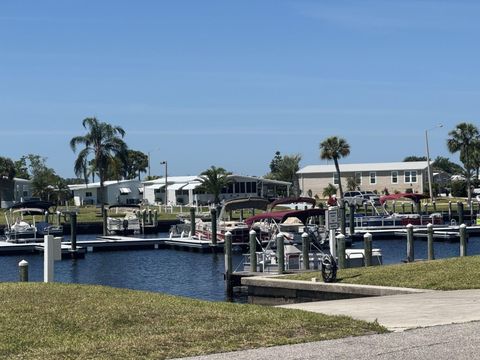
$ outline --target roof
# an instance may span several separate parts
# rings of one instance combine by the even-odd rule
[[[155,189],[153,190],[164,188],[162,187],[166,187],[165,186],[164,182],[163,184],[156,184],[145,186],[146,189]]]
[[[185,183],[177,183],[170,185],[168,185],[168,190],[179,190],[186,186],[187,185],[186,181]]]
[[[100,182],[94,182],[96,183],[82,184],[78,184],[68,185],[69,189],[72,190],[88,189],[99,188],[100,186]],[[119,184],[124,185],[127,183],[133,182],[136,183],[140,183],[138,180],[134,179],[131,179],[127,180],[119,180],[105,181],[103,186],[107,187],[111,185]]]
[[[368,163],[348,164],[344,164],[340,163],[339,166],[341,172],[351,172],[374,171],[384,171],[407,170],[423,170],[427,169],[428,165],[428,161],[416,161],[414,162],[401,162],[379,163]],[[329,165],[310,165],[303,168],[298,171],[297,174],[329,173],[332,173],[336,171],[334,164]]]

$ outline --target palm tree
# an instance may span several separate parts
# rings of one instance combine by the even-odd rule
[[[461,123],[456,125],[455,129],[449,132],[450,137],[447,141],[448,150],[452,153],[459,152],[460,160],[464,166],[467,174],[470,174],[475,167],[475,152],[479,145],[480,139],[479,130],[474,124],[468,123]],[[468,201],[470,204],[471,198],[471,176],[466,176],[467,187]]]
[[[334,162],[338,179],[338,184],[339,188],[340,198],[343,199],[343,191],[342,186],[341,175],[338,160],[340,158],[348,156],[350,153],[350,146],[345,139],[333,136],[326,139],[320,143],[320,148],[321,152],[319,157],[324,160],[333,160]]]
[[[88,156],[93,156],[94,164],[100,180],[99,199],[102,206],[102,214],[105,200],[104,193],[104,181],[106,180],[107,170],[113,156],[126,152],[127,146],[123,139],[125,132],[121,127],[98,121],[95,117],[91,118],[85,118],[82,123],[83,127],[87,130],[87,134],[71,138],[70,145],[74,153],[79,145],[84,145],[84,147],[79,153],[74,165],[75,173],[80,173],[84,168]]]
[[[329,182],[328,186],[323,189],[322,195],[324,198],[328,198],[334,195],[336,195],[337,191],[337,188],[333,185],[330,183]]]
[[[214,204],[220,204],[219,196],[223,188],[227,186],[231,181],[229,177],[231,174],[231,172],[227,172],[224,168],[212,166],[200,174],[199,180],[202,184],[200,189],[210,194],[214,194]]]
[[[272,162],[270,166],[273,170],[267,177],[276,180],[282,181],[291,182],[293,186],[293,190],[294,194],[298,196],[299,190],[298,176],[297,173],[299,170],[299,164],[301,160],[301,154],[284,155],[283,158],[277,151],[276,156]],[[273,166],[272,164],[275,163]]]

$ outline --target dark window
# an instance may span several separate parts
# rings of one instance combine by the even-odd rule
[[[235,193],[240,193],[240,183],[236,182],[238,183],[235,183]]]
[[[247,193],[251,193],[252,191],[252,184],[251,182],[247,182],[246,185],[246,191]]]
[[[85,197],[92,197],[92,192],[86,192],[85,195]]]
[[[257,184],[256,182],[252,182],[252,193],[256,193],[257,191]]]
[[[245,193],[245,182],[241,182],[240,185],[240,193]]]

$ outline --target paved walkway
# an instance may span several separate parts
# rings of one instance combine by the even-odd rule
[[[341,300],[303,303],[287,305],[281,307],[299,309],[307,311],[336,315],[346,315],[358,319],[372,322],[376,320],[391,331],[402,331],[408,329],[474,321],[480,321],[480,290],[461,290],[457,291],[437,291],[411,294]]]
[[[199,360],[248,359],[279,359],[286,360],[309,359],[394,359],[433,359],[438,360],[449,359],[471,359],[480,358],[480,343],[477,338],[480,333],[480,290],[462,290],[460,291],[437,291],[411,294],[294,304],[281,306],[334,315],[346,315],[358,319],[369,321],[377,321],[382,325],[395,332],[393,333],[310,343],[258,349],[190,358]]]

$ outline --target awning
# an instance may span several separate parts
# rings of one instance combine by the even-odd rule
[[[164,182],[163,184],[155,184],[144,187],[147,189],[151,189],[155,190],[163,188],[165,186]]]
[[[200,186],[202,184],[199,182],[188,183],[185,187],[184,186],[182,190],[193,190]]]
[[[131,193],[131,189],[130,188],[122,187],[123,188],[119,188],[120,194],[127,194]]]
[[[181,189],[189,183],[174,183],[176,184],[168,185],[168,190],[179,190]]]

